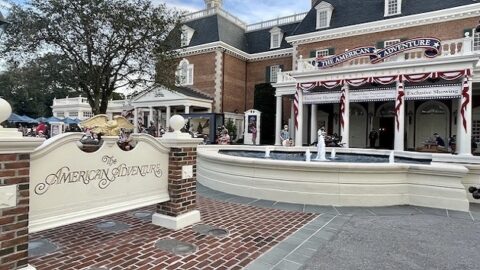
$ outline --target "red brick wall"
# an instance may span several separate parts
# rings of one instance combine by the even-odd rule
[[[244,61],[225,53],[224,64],[224,76],[223,103],[223,112],[235,112],[236,109],[240,114],[247,110],[245,105],[246,95],[246,82],[245,84],[246,76],[246,67],[247,63]]]
[[[196,209],[196,160],[197,156],[196,147],[189,147],[187,148],[171,148],[169,156],[168,189],[170,201],[163,203],[157,204],[157,213],[175,217],[186,213]],[[182,165],[193,165],[193,177],[188,179],[182,179]]]
[[[350,49],[362,46],[375,46],[380,41],[396,39],[420,37],[435,37],[441,40],[459,39],[463,37],[464,33],[464,29],[471,29],[477,26],[478,18],[469,18],[471,19],[466,19],[448,22],[419,26],[409,28],[380,32],[351,37],[306,44],[298,45],[298,52],[304,57],[309,57],[311,51],[320,49],[331,48],[331,47],[335,48],[335,55],[345,51],[345,49]]]
[[[196,55],[185,57],[189,62],[194,65],[194,83],[193,88],[197,89],[208,95],[209,95],[213,98],[215,95],[215,52],[205,53],[207,54]]]
[[[255,62],[251,62],[247,63],[247,110],[253,108],[254,96],[255,85],[263,83],[266,83],[266,67],[274,65],[284,65],[283,69],[287,71],[292,69],[292,57],[286,57],[284,58],[272,59],[263,61]],[[275,104],[272,105],[275,106]]]
[[[17,206],[8,208],[4,208],[0,210],[0,270],[10,270],[25,267],[28,263],[28,232],[29,198],[29,176],[30,158],[29,154],[0,154],[0,186],[17,185]]]

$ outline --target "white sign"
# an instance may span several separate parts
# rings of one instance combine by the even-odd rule
[[[260,143],[260,135],[261,129],[260,131],[261,112],[257,110],[251,110],[245,112],[245,119],[244,144],[247,145],[259,145]]]
[[[304,94],[303,97],[303,103],[306,104],[321,104],[338,103],[340,102],[341,92],[317,92],[319,93]]]
[[[430,86],[426,87],[410,88],[405,88],[405,99],[410,100],[428,99],[433,98],[457,98],[461,96],[462,86],[458,84],[456,85]]]
[[[169,150],[153,138],[147,135],[134,135],[135,147],[130,151],[124,151],[117,145],[118,137],[104,137],[102,146],[97,151],[89,153],[81,150],[77,145],[82,135],[78,133],[66,133],[50,139],[34,151],[31,156],[30,180],[30,231],[35,232],[106,215],[168,201],[168,156]]]
[[[350,102],[360,102],[377,101],[381,101],[394,100],[395,98],[396,93],[396,89],[392,88],[388,89],[381,89],[377,90],[373,89],[359,90],[355,90],[350,92]]]

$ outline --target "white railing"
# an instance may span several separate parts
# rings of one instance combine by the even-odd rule
[[[192,13],[187,14],[183,16],[183,21],[185,22],[194,20],[205,17],[211,16],[217,14],[221,15],[226,18],[230,20],[244,29],[247,27],[246,23],[241,20],[237,17],[222,9],[218,8],[209,8],[211,9],[207,9]]]
[[[239,18],[224,10],[220,8],[211,8],[196,12],[190,13],[183,16],[183,21],[185,22],[194,20],[218,14],[230,20],[247,31],[253,31],[287,24],[299,22],[303,20],[307,14],[307,12],[278,18],[257,23],[248,25]]]
[[[282,71],[280,68],[277,74],[277,79],[276,83],[294,82],[295,82],[295,80],[293,76],[291,75],[292,73],[292,71],[286,72],[282,72]]]
[[[246,30],[247,31],[253,31],[266,28],[270,28],[274,26],[289,24],[301,21],[304,19],[307,14],[307,12],[303,13],[302,13],[284,17],[279,18],[271,20],[261,22],[253,24],[247,25]]]
[[[467,55],[477,52],[480,53],[480,51],[473,51],[473,39],[467,35],[465,38],[450,40],[446,40],[442,41],[441,55],[438,57],[447,57]],[[427,58],[424,53],[424,50],[420,49],[406,52],[383,60],[382,62],[385,63],[404,62],[418,60]],[[314,58],[303,58],[301,55],[297,61],[297,70],[301,72],[308,71],[321,70],[315,65],[316,59]],[[369,57],[359,57],[338,65],[331,68],[344,68],[354,66],[372,65]]]
[[[53,101],[53,105],[60,105],[79,104],[88,104],[87,98],[79,96],[81,97],[75,97],[71,98],[67,97],[63,99],[56,99],[56,97]]]

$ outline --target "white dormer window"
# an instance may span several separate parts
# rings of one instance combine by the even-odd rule
[[[191,40],[195,31],[195,30],[185,25],[184,24],[181,28],[181,47],[184,47],[189,46]]]
[[[189,63],[188,59],[183,59],[180,63],[177,69],[176,76],[178,85],[193,85],[194,69],[194,65]]]
[[[270,30],[271,36],[271,45],[270,47],[271,49],[280,48],[283,38],[283,34],[282,30],[278,27],[275,27]]]
[[[401,12],[402,0],[385,0],[385,16],[391,16],[401,14]]]
[[[331,4],[325,1],[321,1],[315,8],[317,11],[317,18],[316,29],[321,29],[330,27],[330,23],[334,8]]]

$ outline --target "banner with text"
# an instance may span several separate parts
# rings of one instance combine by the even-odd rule
[[[311,64],[321,69],[333,67],[347,61],[360,57],[369,56],[372,64],[381,62],[385,59],[406,51],[418,49],[425,49],[424,55],[430,59],[439,55],[441,47],[441,41],[436,38],[416,38],[400,42],[379,50],[372,46],[361,47],[349,50],[344,53],[326,58],[316,58]]]

